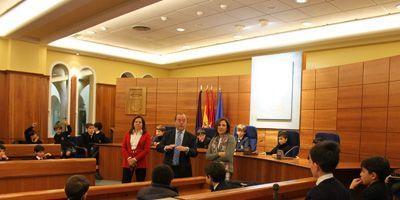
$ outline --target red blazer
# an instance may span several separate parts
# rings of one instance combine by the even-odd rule
[[[135,158],[137,160],[137,164],[136,167],[139,168],[147,168],[147,155],[148,155],[150,151],[151,139],[149,133],[145,132],[141,137],[138,142],[136,150],[134,151],[131,150],[130,137],[131,135],[128,131],[123,138],[122,147],[122,167],[125,168],[129,168],[129,165],[127,159],[129,157]]]

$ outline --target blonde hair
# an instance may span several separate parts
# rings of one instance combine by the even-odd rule
[[[237,130],[239,130],[240,129],[244,131],[242,132],[246,132],[246,126],[242,124],[238,124],[237,126]]]

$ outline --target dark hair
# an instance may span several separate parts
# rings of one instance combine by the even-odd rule
[[[383,182],[387,176],[389,176],[391,172],[390,164],[389,163],[385,158],[377,156],[369,158],[363,160],[361,163],[361,167],[366,169],[369,173],[373,173],[374,172],[377,174],[379,181]]]
[[[279,131],[278,136],[279,137],[281,137],[288,138],[287,133],[286,131]]]
[[[205,168],[205,172],[206,176],[210,176],[212,182],[220,183],[221,182],[225,180],[226,174],[226,170],[223,164],[219,162],[210,162]]]
[[[134,117],[131,123],[131,129],[129,131],[130,134],[132,134],[134,130],[134,123],[136,119],[140,118],[142,122],[142,127],[143,133],[141,134],[145,134],[146,132],[146,125],[145,121],[143,117],[139,115],[138,115]]]
[[[90,183],[89,182],[85,176],[79,175],[74,175],[70,177],[69,177],[67,181],[64,189],[65,193],[69,200],[82,200],[82,197],[85,195],[89,188]]]
[[[230,132],[230,123],[228,119],[226,118],[221,118],[217,120],[214,125],[214,128],[218,134],[218,125],[219,125],[221,121],[225,121],[227,125],[226,135],[227,134],[231,133]]]
[[[35,145],[34,148],[34,152],[37,152],[35,153],[42,151],[46,150],[45,149],[42,145],[38,144],[39,145]]]
[[[171,168],[170,166],[163,164],[155,167],[152,172],[152,183],[167,185],[170,185],[171,182],[174,177],[174,173]]]
[[[2,144],[0,142],[0,150],[6,150],[6,147]]]
[[[201,128],[197,130],[197,135],[206,135],[206,131],[202,128]]]
[[[85,128],[87,129],[92,126],[94,126],[93,123],[86,123]]]
[[[164,132],[165,130],[166,132],[166,127],[163,125],[158,125],[156,128],[156,130],[159,130]]]
[[[100,122],[96,122],[95,124],[94,122],[94,127],[98,129],[98,130],[102,130],[103,128],[102,123]]]
[[[310,151],[310,156],[311,160],[319,166],[323,172],[328,173],[333,172],[333,171],[336,167],[338,165],[339,159],[340,149],[337,143],[332,141],[322,141],[313,146]]]

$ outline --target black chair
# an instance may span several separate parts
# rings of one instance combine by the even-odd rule
[[[313,141],[314,145],[315,144],[321,141],[333,141],[338,143],[339,145],[340,143],[340,138],[338,134],[331,132],[317,132]]]

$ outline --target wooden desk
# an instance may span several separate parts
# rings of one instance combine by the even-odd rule
[[[187,200],[234,200],[238,199],[245,200],[272,200],[274,191],[273,192],[273,187],[274,183],[260,185],[228,190],[213,192],[206,194],[199,194],[187,195],[179,196],[178,199]],[[309,177],[311,178],[306,178],[294,180],[290,181],[278,182],[279,188],[278,194],[280,200],[295,199],[305,198],[307,192],[315,185],[316,179]]]
[[[87,200],[91,200],[114,199],[136,199],[137,192],[142,188],[148,186],[152,183],[148,181],[146,182],[134,183],[122,184],[106,186],[90,186],[87,196]],[[205,181],[205,177],[193,177],[189,178],[176,179],[172,181],[172,185],[178,188],[179,194],[184,195],[211,193]],[[66,199],[64,189],[56,189],[54,190],[49,190],[30,192],[24,192],[0,195],[0,200],[17,200],[22,199],[28,200],[59,199]]]
[[[252,182],[266,183],[304,178],[313,176],[312,175],[309,168],[309,164],[307,159],[278,160],[266,155],[247,156],[240,153],[235,153],[234,162],[234,169],[233,180],[247,181]],[[99,146],[99,168],[101,174],[105,180],[121,180],[122,174],[121,161],[122,163],[121,152],[121,144],[103,144]],[[353,178],[358,177],[360,166],[358,162],[347,162],[345,163],[340,163],[335,173],[336,176],[347,185]],[[198,156],[194,158],[191,158],[192,166],[193,176],[204,176],[204,167],[209,161],[205,159],[206,149],[198,149]],[[150,180],[152,169],[157,165],[162,164],[163,158],[163,154],[158,152],[153,148],[152,148],[148,157],[148,167],[146,180]]]
[[[6,153],[8,157],[12,160],[19,160],[21,159],[33,157],[34,147],[37,144],[3,144],[6,148]],[[47,153],[51,153],[53,157],[59,158],[61,155],[61,148],[60,144],[41,144],[45,149],[46,154]]]
[[[38,160],[21,160],[0,162],[0,194],[16,192],[43,190],[64,188],[67,178],[73,175],[78,174],[85,175],[93,186],[95,183],[94,175],[96,171],[96,161],[92,158],[85,159],[60,159]]]

